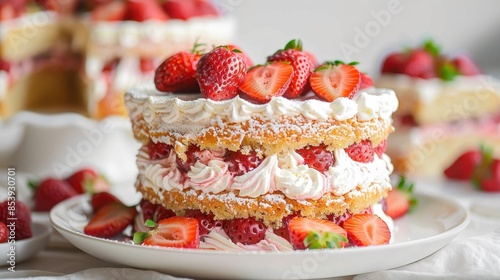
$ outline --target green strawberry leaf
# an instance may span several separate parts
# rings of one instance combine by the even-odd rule
[[[455,79],[455,77],[459,76],[460,74],[456,67],[450,63],[446,63],[442,65],[439,70],[439,74],[442,80],[447,81],[451,81]]]
[[[402,175],[401,175],[397,185],[396,188],[406,194],[410,204],[410,208],[409,208],[408,212],[412,212],[418,204],[418,200],[416,198],[413,193],[414,185],[415,184],[411,182],[407,182],[407,180],[406,176]]]
[[[347,238],[343,235],[337,233],[329,232],[325,232],[319,233],[315,231],[310,231],[304,240],[304,244],[306,248],[313,249],[339,248],[343,247],[341,243],[347,242]]]
[[[299,39],[294,39],[290,41],[286,44],[284,50],[293,49],[300,51],[302,51],[302,41]]]
[[[157,226],[157,223],[154,221],[150,219],[147,219],[145,222],[145,226],[151,228],[153,228]]]
[[[435,57],[439,56],[439,55],[441,51],[441,47],[431,39],[424,41],[423,46],[424,50],[428,52],[430,54]]]

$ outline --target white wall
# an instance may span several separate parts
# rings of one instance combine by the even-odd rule
[[[293,38],[301,38],[304,44],[304,48],[315,53],[320,61],[339,59],[349,61],[353,60],[360,61],[360,69],[376,76],[383,55],[402,46],[418,44],[425,38],[432,37],[442,46],[444,51],[452,54],[463,52],[471,54],[482,68],[489,71],[498,71],[500,67],[500,1],[492,0],[326,0],[218,0],[219,5],[227,13],[236,17],[239,25],[236,41],[257,63],[265,61],[266,56],[283,47],[287,41]],[[350,54],[341,47],[348,48],[348,44],[353,47]],[[361,32],[367,36],[363,42]]]

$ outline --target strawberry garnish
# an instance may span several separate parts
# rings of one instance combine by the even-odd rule
[[[345,64],[339,60],[334,62],[329,62],[316,68],[310,78],[310,84],[313,91],[316,95],[327,101],[331,102],[340,97],[352,98],[358,89],[360,84],[360,73],[356,68],[354,63],[350,64]]]
[[[343,228],[346,230],[348,238],[350,242],[353,246],[368,246],[375,245],[388,244],[391,237],[391,233],[387,225],[381,218],[376,215],[370,214],[356,214],[343,222]]]
[[[178,217],[169,217],[171,218],[164,219],[156,223],[150,220],[146,221],[146,226],[155,228],[146,233],[140,232],[136,232],[134,235],[134,243],[151,246],[173,247],[178,248],[198,248],[200,241],[198,225],[198,221],[194,218]]]
[[[125,3],[118,0],[105,3],[99,5],[94,8],[91,13],[91,19],[95,21],[121,21],[125,19],[127,8]]]
[[[161,159],[167,157],[170,153],[172,146],[165,143],[160,142],[156,143],[151,140],[147,143],[147,148],[150,159],[154,160]]]
[[[373,81],[371,77],[367,74],[362,72],[360,72],[360,84],[359,89],[364,89],[369,88],[373,86]]]
[[[313,249],[336,248],[340,248],[345,246],[347,242],[347,236],[346,231],[332,221],[310,218],[294,217],[289,221],[288,226],[290,241],[296,250]]]
[[[184,216],[189,218],[193,218],[197,220],[198,221],[199,235],[202,236],[207,234],[211,231],[216,227],[223,227],[224,224],[222,220],[214,220],[214,215],[212,214],[207,214],[203,213],[199,210],[187,210]]]
[[[224,46],[220,46],[205,54],[199,61],[197,67],[197,77],[201,92],[205,97],[216,101],[230,99],[238,95],[238,88],[245,79],[246,75],[246,66],[242,58],[235,52],[230,50]]]
[[[390,53],[385,59],[382,65],[381,73],[402,73],[408,59],[408,58],[407,54],[403,53]]]
[[[244,82],[238,88],[252,99],[260,103],[266,103],[274,97],[283,95],[289,87],[293,73],[293,68],[288,64],[281,62],[274,62],[269,64],[256,66],[249,69]]]
[[[375,152],[370,140],[363,140],[361,141],[353,144],[346,148],[345,149],[346,152],[352,160],[359,162],[365,163],[372,162],[374,159],[374,154]]]
[[[383,199],[383,209],[386,214],[392,218],[396,219],[403,216],[407,213],[413,210],[417,203],[417,201],[413,195],[413,190],[414,184],[407,182],[405,177],[403,175],[399,181],[396,187],[389,191],[388,196]]]
[[[302,44],[301,40],[296,40],[294,39],[287,43],[287,44],[283,50],[279,50],[274,54],[266,59],[271,62],[280,61],[289,63],[293,68],[293,74],[292,79],[290,85],[288,89],[284,95],[287,98],[292,99],[297,97],[304,92],[305,87],[311,74],[313,62],[311,60],[308,55],[302,52]]]
[[[195,44],[194,49],[190,52],[183,51],[173,55],[166,59],[156,70],[154,80],[155,86],[159,91],[168,92],[182,92],[195,93],[200,91],[198,83],[196,79],[196,70],[198,62],[202,55],[197,49],[200,45]]]
[[[253,66],[254,65],[252,60],[246,52],[245,52],[239,47],[233,44],[230,44],[226,46],[229,50],[233,51],[242,58],[247,68],[247,69]]]
[[[235,243],[241,243],[247,245],[255,244],[261,241],[265,238],[266,227],[262,222],[250,217],[251,218],[239,218],[225,221],[223,226],[224,230],[231,240]]]
[[[436,77],[436,75],[433,56],[425,50],[420,49],[413,50],[409,56],[408,60],[401,73],[408,75],[412,77],[416,77],[424,79],[428,79]]]
[[[235,152],[230,152],[226,155],[225,160],[228,164],[228,170],[235,176],[239,176],[244,174],[254,169],[259,166],[263,159],[260,158],[255,151],[251,151],[247,154],[243,154],[240,150]]]
[[[81,194],[87,192],[91,193],[98,192],[107,191],[109,188],[109,184],[104,177],[99,174],[94,170],[90,168],[84,168],[77,171],[72,174],[67,178],[65,180],[77,193]]]
[[[328,170],[329,167],[335,165],[335,160],[334,156],[332,152],[327,150],[327,145],[322,144],[318,146],[308,146],[308,147],[296,150],[296,152],[304,158],[304,162],[310,167],[322,172]]]
[[[156,0],[127,0],[127,6],[126,19],[141,22],[148,20],[154,20],[163,21],[168,20],[168,16]]]
[[[457,158],[449,167],[444,170],[444,174],[448,179],[461,180],[467,181],[471,179],[474,173],[475,168],[480,163],[483,156],[481,150],[469,150],[464,153]]]
[[[32,221],[31,216],[31,211],[27,205],[23,202],[16,198],[15,205],[15,210],[12,209],[12,202],[9,200],[5,200],[0,203],[0,221],[7,225],[11,223],[15,219],[15,240],[20,240],[32,237],[33,234],[31,224]]]
[[[117,197],[112,194],[108,192],[100,192],[92,195],[91,199],[91,203],[92,207],[94,213],[97,213],[100,209],[109,204],[114,203],[121,202]]]
[[[0,221],[0,243],[4,243],[8,241],[9,233],[9,231],[5,223],[4,223]]]
[[[465,55],[460,55],[456,57],[452,60],[452,62],[453,66],[457,69],[458,73],[465,76],[473,76],[482,74],[480,69],[471,58]]]
[[[79,194],[65,181],[53,178],[47,178],[35,187],[34,204],[34,211],[49,211],[57,204],[62,201],[77,195]]]
[[[374,152],[380,157],[378,158],[382,158],[382,155],[385,153],[387,145],[387,140],[383,140],[380,144],[375,147],[374,148]]]
[[[84,233],[88,235],[105,238],[110,238],[115,236],[119,234],[132,223],[137,213],[136,207],[129,207],[120,202],[114,202],[105,205],[96,212],[94,216],[90,219],[89,223],[84,227]]]

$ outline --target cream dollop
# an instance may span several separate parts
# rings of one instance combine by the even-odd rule
[[[274,155],[265,158],[258,167],[240,176],[236,176],[233,183],[230,189],[239,190],[239,196],[254,197],[254,198],[264,194],[272,192],[276,189],[274,177],[275,177],[276,171],[278,164],[278,158]]]
[[[218,193],[224,191],[231,183],[232,177],[228,170],[228,166],[225,162],[218,160],[210,160],[207,165],[204,164],[198,161],[195,165],[191,167],[190,171],[188,173],[188,177],[190,180],[190,185],[193,189],[197,190],[201,190],[203,192]]]

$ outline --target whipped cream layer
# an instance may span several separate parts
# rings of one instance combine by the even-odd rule
[[[298,200],[311,199],[319,199],[326,193],[332,193],[337,196],[341,196],[357,188],[368,188],[374,183],[386,186],[391,186],[389,175],[394,171],[389,157],[384,154],[381,158],[376,155],[371,163],[361,163],[352,160],[343,149],[335,150],[334,155],[337,162],[326,171],[321,172],[304,164],[304,159],[294,151],[279,155],[272,155],[267,157],[254,169],[240,176],[234,176],[229,172],[227,163],[218,158],[211,159],[205,164],[198,161],[186,174],[177,168],[175,151],[171,150],[170,155],[164,159],[156,160],[150,160],[145,146],[138,153],[137,163],[139,170],[139,179],[143,187],[152,189],[156,194],[165,191],[194,189],[202,192],[215,194],[227,191],[235,191],[239,196],[255,198],[269,193],[280,192],[289,198]]]
[[[296,99],[289,99],[282,97],[275,97],[265,104],[255,104],[237,96],[231,99],[222,101],[216,101],[204,98],[201,94],[167,94],[157,91],[153,83],[147,83],[134,87],[126,93],[126,101],[132,121],[137,121],[143,118],[148,125],[159,127],[167,131],[171,128],[179,133],[196,133],[209,125],[217,118],[225,118],[229,121],[235,123],[244,122],[256,118],[266,121],[284,116],[291,117],[301,115],[310,120],[322,120],[333,119],[343,121],[355,118],[360,121],[368,121],[372,119],[379,118],[392,122],[391,115],[398,107],[398,100],[393,90],[371,88],[360,90],[352,99],[340,97],[332,102],[328,102],[317,99],[315,95],[311,93]]]
[[[425,79],[417,78],[402,74],[384,74],[377,80],[376,85],[380,87],[395,89],[400,99],[405,99],[406,95],[411,95],[411,99],[415,99],[427,103],[431,103],[439,96],[445,94],[451,95],[466,91],[467,92],[474,92],[489,91],[498,93],[500,96],[500,81],[491,76],[486,75],[466,76],[457,76],[453,81],[445,81],[439,78]]]

